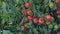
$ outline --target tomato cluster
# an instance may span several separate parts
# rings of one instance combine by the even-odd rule
[[[33,10],[29,9],[30,3],[28,2],[27,1],[24,5],[24,7],[28,9],[27,11],[24,11],[24,9],[21,9],[20,12],[21,14],[26,15],[31,15],[32,11]]]
[[[33,17],[31,15],[32,11],[33,10],[29,9],[30,3],[28,2],[27,1],[24,5],[24,7],[28,9],[25,13],[24,9],[21,9],[20,12],[21,14],[26,15],[27,15],[26,20],[26,22],[29,22],[29,20],[32,20],[33,24],[44,24],[44,18],[40,18],[39,16],[39,18]],[[46,15],[45,17],[49,22],[51,20],[51,16],[50,15]]]
[[[26,21],[32,20],[33,24],[44,24],[44,19],[42,18],[30,17],[32,16],[27,16]]]
[[[31,3],[27,2],[24,4],[24,8],[27,8],[29,10],[25,11],[23,10],[25,9],[21,9],[20,12],[21,14],[26,15],[27,15],[26,18],[26,22],[30,22],[28,21],[32,20],[33,24],[44,24],[45,19],[48,21],[50,21],[52,18],[53,17],[49,14],[45,15],[45,18],[40,18],[41,17],[38,18],[31,16],[32,12],[33,11],[29,8],[30,4]],[[53,6],[53,2],[52,1],[49,5],[50,8],[53,8],[54,4]],[[57,4],[59,4],[58,0],[54,1],[56,0],[52,0]],[[58,10],[54,13],[59,14],[60,14],[60,10],[59,12]],[[48,24],[50,23],[46,23]]]
[[[37,17],[27,16],[26,18],[26,22],[29,22],[27,21],[32,20],[33,24],[44,24],[45,19],[48,21],[50,21],[52,17],[48,14],[48,15],[45,16],[45,18],[40,18],[42,17],[36,18]]]
[[[44,17],[34,17],[34,16],[32,16],[32,10],[30,9],[30,3],[29,2],[27,2],[24,4],[24,8],[27,9],[27,11],[24,11],[24,9],[21,9],[20,12],[22,15],[26,15],[26,19],[25,20],[26,23],[28,23],[29,21],[32,21],[32,24],[36,25],[37,24],[37,25],[46,25],[49,26],[48,28],[51,28],[51,29],[54,28],[54,30],[58,29],[58,26],[56,25],[53,27],[53,25],[50,22],[52,19],[53,16],[55,17],[54,15],[54,12],[56,15],[59,15],[60,14],[60,11],[59,10],[57,10],[55,12],[53,11],[53,8],[54,8],[54,3],[57,5],[60,4],[58,0],[53,0],[54,1],[54,3],[52,2],[48,4],[49,9],[52,9],[52,10],[50,10],[52,12],[48,13],[46,15],[44,15]],[[23,31],[25,28],[26,27],[26,24],[24,24],[24,26],[19,27],[22,28],[20,30]],[[53,14],[51,15],[51,14]],[[49,11],[48,11],[49,12]],[[50,14],[51,13],[51,14]],[[55,20],[55,19],[54,19]],[[18,21],[19,22],[19,21]]]

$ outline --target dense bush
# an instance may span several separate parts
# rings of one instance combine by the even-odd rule
[[[60,28],[59,30],[60,26],[60,0],[0,0],[0,34],[55,34],[60,31]]]

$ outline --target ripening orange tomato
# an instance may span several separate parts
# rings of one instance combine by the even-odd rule
[[[38,24],[44,24],[44,19],[42,18],[38,18]]]
[[[31,15],[32,11],[33,10],[28,9],[30,10],[27,10],[26,14],[29,15]]]
[[[21,8],[20,13],[24,15],[25,13],[23,8],[22,10]]]

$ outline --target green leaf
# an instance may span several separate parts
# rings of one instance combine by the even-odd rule
[[[34,27],[33,30],[34,34],[38,34],[38,32]]]
[[[0,0],[0,6],[2,6],[2,0]]]
[[[14,34],[12,33],[8,30],[3,30],[3,34]]]
[[[7,3],[3,2],[2,8],[6,8],[6,4]]]

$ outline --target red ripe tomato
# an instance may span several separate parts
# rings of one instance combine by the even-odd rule
[[[28,20],[31,20],[32,18],[32,16],[27,16]]]
[[[44,24],[44,19],[42,18],[38,18],[38,24]]]
[[[24,5],[25,8],[29,8],[30,3],[28,2],[27,1]]]
[[[59,2],[55,2],[57,6],[59,3]]]
[[[59,2],[58,0],[55,0],[55,2],[58,6]]]
[[[37,24],[37,18],[32,18],[32,22],[35,24]]]
[[[49,21],[51,20],[51,14],[50,16],[49,14],[44,17]]]
[[[56,13],[57,15],[60,14],[60,11],[57,10]]]
[[[21,8],[20,13],[24,15],[25,13],[23,9],[22,10]]]
[[[26,13],[27,15],[31,15],[32,11],[32,10],[29,9]]]

